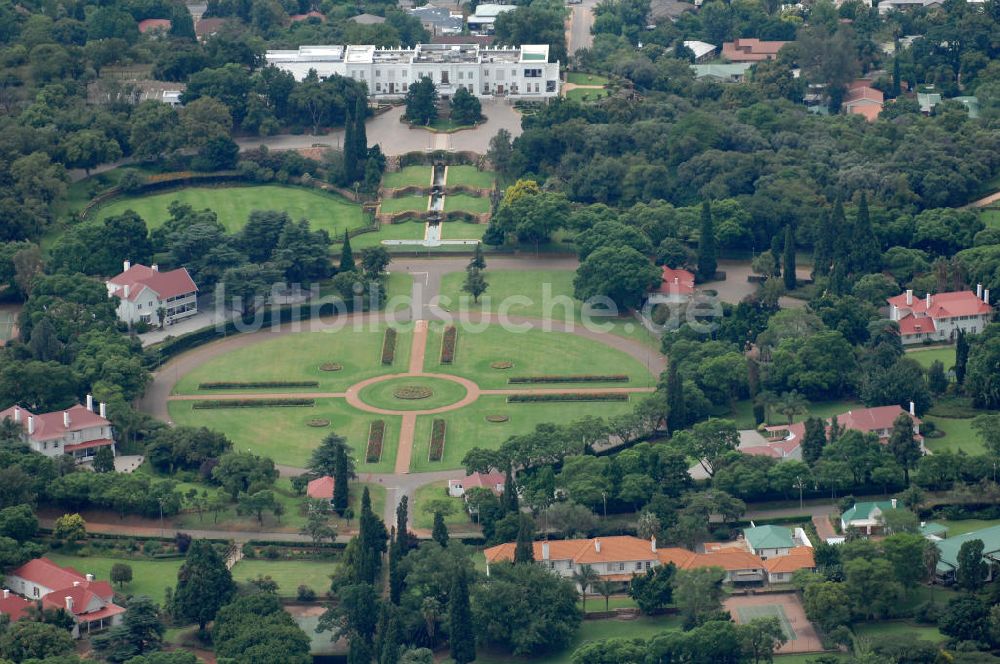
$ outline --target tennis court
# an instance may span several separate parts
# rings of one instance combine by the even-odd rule
[[[752,595],[730,597],[725,603],[725,607],[733,616],[737,623],[743,624],[758,618],[777,617],[788,641],[776,652],[780,654],[814,652],[822,651],[822,645],[814,628],[806,617],[798,597],[793,593],[764,593]]]

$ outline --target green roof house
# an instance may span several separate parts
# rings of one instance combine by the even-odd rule
[[[994,567],[1000,564],[1000,525],[978,530],[937,541],[936,544],[940,552],[940,560],[937,566],[937,576],[944,580],[953,579],[958,566],[958,554],[963,543],[978,539],[984,542],[983,559],[989,566],[991,576]]]
[[[948,528],[945,525],[933,522],[925,522],[920,525],[919,531],[925,538],[935,540],[940,540],[947,537]]]
[[[812,546],[802,529],[797,529],[793,532],[790,528],[772,525],[764,525],[746,528],[743,531],[744,538],[751,553],[765,560],[775,557],[789,555],[792,549],[798,546]]]
[[[853,527],[868,535],[881,533],[884,526],[881,517],[884,512],[897,509],[897,499],[892,499],[888,501],[862,502],[856,502],[854,506],[841,515],[841,527],[845,532],[848,527]]]

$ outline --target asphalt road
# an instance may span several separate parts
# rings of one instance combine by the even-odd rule
[[[567,24],[567,48],[570,55],[574,54],[579,50],[592,47],[593,37],[591,31],[594,21],[593,9],[598,0],[584,0],[581,4],[569,5],[571,11]]]

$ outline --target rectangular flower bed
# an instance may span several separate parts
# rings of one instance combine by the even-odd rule
[[[287,398],[283,399],[227,399],[195,401],[193,404],[193,409],[214,409],[247,408],[290,407],[311,407],[315,405],[315,400],[304,398],[299,399],[293,398]]]
[[[551,394],[532,394],[510,395],[507,399],[507,403],[557,402],[626,402],[630,399],[628,393],[553,393]]]
[[[442,419],[433,419],[429,451],[429,461],[440,461],[443,456],[443,452],[446,430],[446,422]]]
[[[366,451],[366,463],[378,463],[381,457],[386,426],[384,420],[377,420],[371,423],[369,433]]]
[[[208,390],[231,389],[257,389],[282,388],[318,387],[319,381],[261,381],[259,382],[211,382],[199,383],[199,389]]]
[[[548,383],[577,383],[600,382],[629,382],[629,376],[624,375],[541,375],[539,376],[516,376],[508,378],[508,383],[513,384]]]
[[[381,363],[384,365],[392,365],[394,360],[397,336],[397,330],[389,326],[385,331],[383,341],[381,356]]]
[[[442,343],[440,355],[440,364],[450,364],[453,362],[455,353],[457,336],[457,328],[453,325],[449,325],[444,331],[442,339]]]

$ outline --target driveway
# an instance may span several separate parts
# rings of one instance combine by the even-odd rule
[[[568,54],[573,55],[579,50],[592,47],[593,37],[591,31],[594,21],[593,7],[597,4],[596,0],[584,0],[580,5],[570,5],[570,14],[566,26],[566,35]]]

